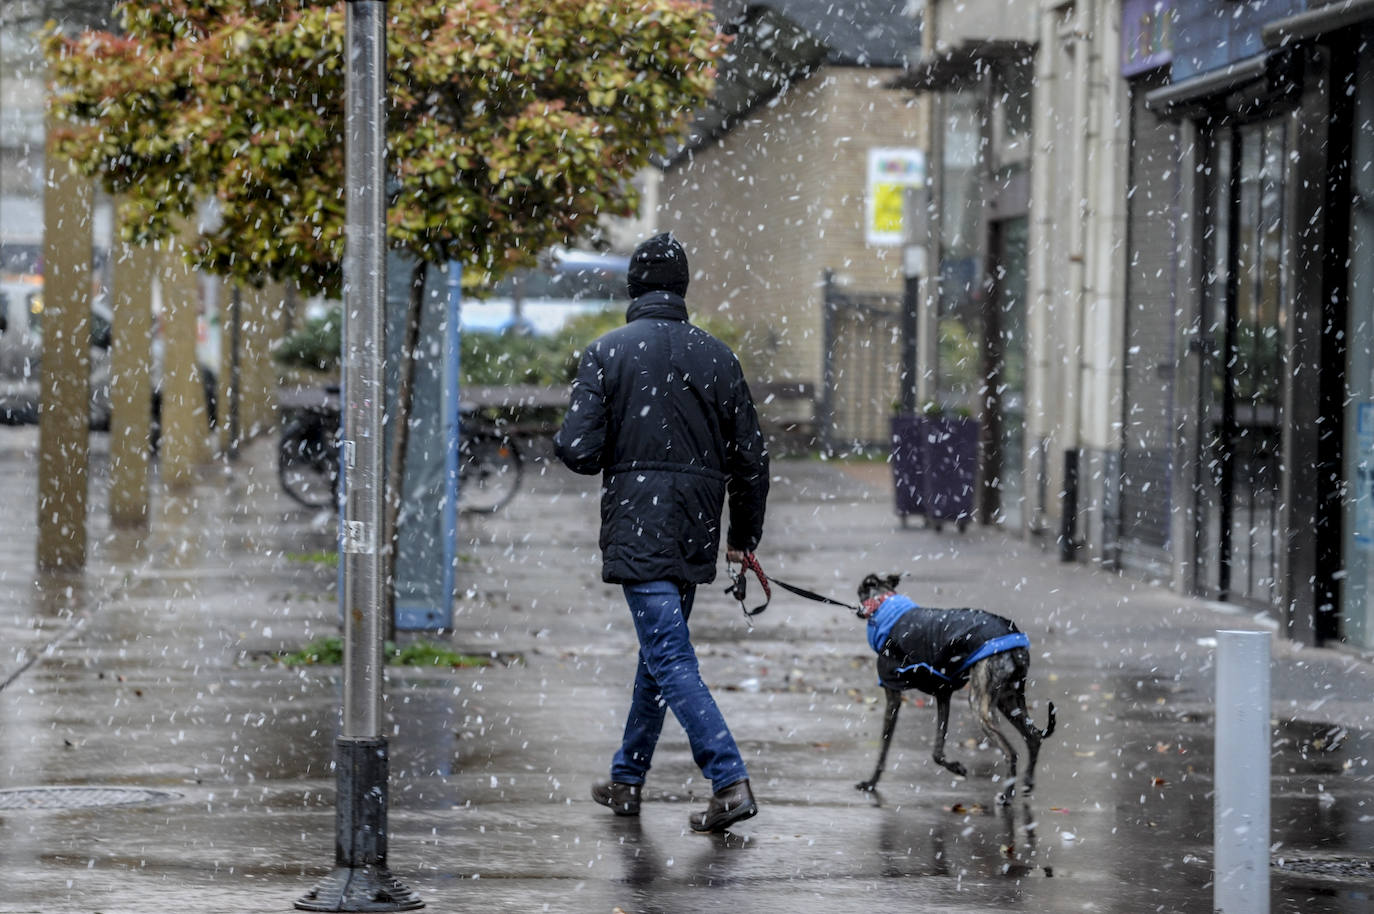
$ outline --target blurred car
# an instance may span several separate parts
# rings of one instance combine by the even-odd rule
[[[42,315],[43,305],[41,280],[33,276],[0,280],[0,423],[24,423],[37,421],[41,390]],[[111,327],[108,317],[93,309],[90,322],[91,340],[90,424],[93,429],[108,429],[111,411],[109,398]]]
[[[41,392],[42,313],[43,307],[41,277],[0,280],[0,423],[29,423],[37,421]],[[108,430],[111,414],[110,383],[113,315],[106,297],[97,296],[91,306],[91,346],[90,421],[92,430]],[[160,335],[155,333],[151,353],[153,435],[156,440],[160,414],[163,345]],[[197,358],[200,377],[206,393],[207,421],[212,427],[215,421],[217,373],[205,357],[205,345],[198,345]],[[198,342],[204,342],[211,335],[198,331]]]
[[[546,250],[540,257],[538,266],[516,271],[481,294],[463,299],[461,318],[463,329],[494,332],[515,331],[544,336],[556,333],[570,318],[615,307],[623,308],[626,298],[626,283],[629,261],[628,256],[557,247]]]

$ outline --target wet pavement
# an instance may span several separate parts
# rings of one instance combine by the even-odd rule
[[[934,710],[913,696],[905,708],[878,793],[854,790],[876,760],[882,703],[861,622],[845,611],[780,594],[751,627],[719,585],[700,590],[692,624],[704,671],[745,754],[762,811],[724,837],[691,834],[685,819],[708,795],[675,722],[666,726],[639,819],[618,819],[588,800],[588,784],[605,773],[627,708],[635,641],[619,591],[599,582],[595,482],[535,460],[524,489],[501,515],[465,519],[453,648],[498,656],[490,667],[445,671],[390,667],[386,692],[391,760],[390,868],[435,911],[687,912],[710,909],[837,913],[884,908],[942,911],[1211,912],[1213,656],[1217,629],[1266,627],[1255,617],[1082,565],[1062,566],[1053,553],[992,531],[902,529],[894,514],[884,465],[778,461],[761,561],[778,578],[847,600],[868,571],[907,571],[906,592],[921,604],[983,606],[1013,617],[1032,638],[1032,715],[1042,724],[1047,700],[1057,705],[1058,729],[1043,749],[1034,798],[997,806],[999,754],[979,744],[966,703],[956,698],[948,754],[969,763],[971,778],[956,778],[929,760]],[[333,519],[295,506],[278,491],[270,442],[255,443],[232,469],[208,467],[192,494],[159,498],[150,535],[113,532],[104,520],[104,439],[94,439],[91,566],[80,578],[36,578],[33,567],[36,430],[0,426],[0,488],[9,517],[0,563],[0,912],[286,911],[333,864],[333,778],[329,765],[340,692],[338,667],[287,668],[273,658],[338,629],[334,569],[317,555],[333,548]],[[1273,643],[1273,911],[1352,912],[1374,909],[1374,773],[1370,770],[1374,665],[1351,654]],[[97,798],[70,788],[113,788]]]

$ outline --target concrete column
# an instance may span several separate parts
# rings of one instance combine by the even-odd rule
[[[1216,689],[1213,910],[1219,914],[1268,914],[1270,898],[1271,781],[1271,635],[1266,631],[1217,631]]]
[[[50,147],[45,160],[46,182],[44,194],[44,288],[41,321],[43,343],[40,376],[38,531],[36,564],[40,570],[79,569],[85,566],[87,546],[90,344],[90,314],[93,187]]]
[[[196,363],[197,316],[200,299],[198,277],[183,256],[183,240],[187,228],[169,243],[161,268],[162,302],[161,324],[163,341],[160,464],[163,483],[171,490],[187,489],[194,480],[194,467],[209,460],[208,419],[205,392]]]
[[[243,289],[241,371],[241,420],[244,437],[251,437],[268,432],[277,425],[276,398],[278,371],[272,356],[272,347],[279,338],[285,312],[286,287],[280,283],[269,283],[260,289]]]
[[[147,528],[149,519],[149,480],[152,385],[151,375],[152,293],[157,265],[157,251],[150,246],[135,246],[116,241],[113,255],[112,306],[113,310],[110,443],[111,481],[109,509],[112,524],[121,527]]]

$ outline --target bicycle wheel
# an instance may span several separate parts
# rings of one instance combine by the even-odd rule
[[[280,482],[288,495],[303,506],[322,509],[334,503],[339,477],[338,450],[332,433],[318,417],[298,417],[287,424],[281,435],[278,466]]]
[[[514,441],[508,437],[485,432],[475,432],[463,436],[459,450],[459,506],[461,511],[468,513],[492,513],[504,507],[514,496],[518,489],[522,474],[522,460]]]

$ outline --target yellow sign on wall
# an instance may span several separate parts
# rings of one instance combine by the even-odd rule
[[[902,244],[904,240],[903,208],[906,190],[922,187],[926,184],[924,152],[916,149],[875,148],[868,151],[866,240],[871,245],[889,246]]]
[[[872,228],[875,233],[882,234],[901,233],[903,228],[903,208],[904,186],[896,184],[884,182],[872,185],[873,211]]]

